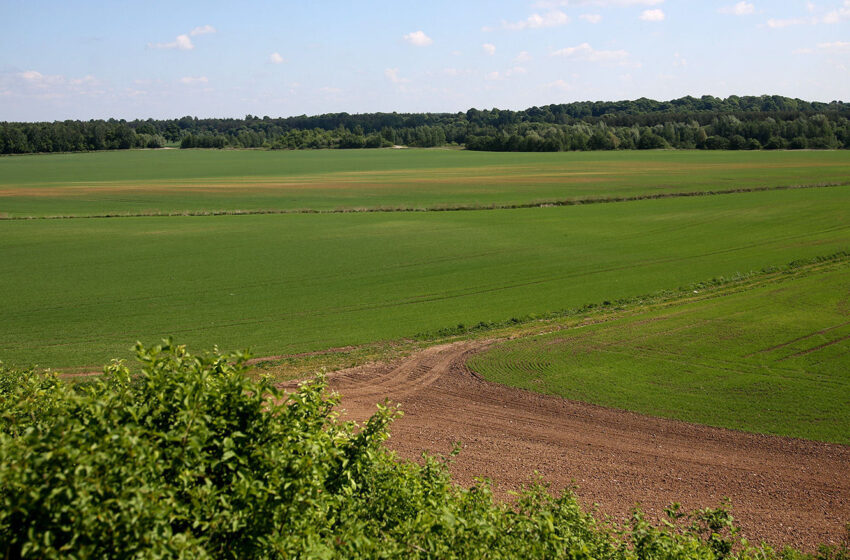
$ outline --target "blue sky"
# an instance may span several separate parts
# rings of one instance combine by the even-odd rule
[[[419,111],[464,111],[469,108],[518,108],[580,100],[661,99],[710,94],[715,96],[777,94],[819,101],[850,100],[850,0],[788,1],[577,0],[329,1],[270,2],[146,1],[93,2],[0,0],[0,120],[39,120],[200,116],[240,117],[246,114],[281,116],[332,112]]]

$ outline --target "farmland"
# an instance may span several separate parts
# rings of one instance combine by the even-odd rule
[[[722,427],[850,444],[850,378],[846,367],[850,350],[850,262],[845,258],[828,265],[820,264],[797,271],[759,275],[753,280],[695,294],[683,300],[616,313],[590,323],[579,321],[548,334],[509,341],[471,359],[470,366],[490,380],[586,402]]]
[[[483,474],[516,488],[536,469],[559,488],[580,482],[579,498],[620,516],[639,501],[657,513],[674,500],[697,509],[730,494],[748,534],[804,547],[838,537],[849,509],[843,471],[850,427],[847,368],[850,225],[850,159],[847,152],[623,152],[494,154],[446,150],[389,150],[320,152],[194,151],[172,150],[0,157],[0,361],[88,373],[112,358],[130,358],[134,340],[150,343],[168,335],[191,348],[249,348],[257,357],[273,357],[260,370],[301,377],[319,365],[361,364],[331,379],[349,413],[363,420],[385,396],[402,403],[407,414],[394,428],[390,447],[413,460],[425,449],[442,454],[461,438],[465,447],[455,470],[464,484]],[[698,427],[657,417],[811,440],[806,441]]]
[[[12,217],[279,211],[377,209],[411,209],[504,206],[650,196],[849,182],[850,164],[845,152],[714,152],[678,151],[502,154],[453,150],[355,150],[294,152],[141,150],[136,151],[8,157],[0,158],[0,216]]]
[[[564,207],[458,212],[142,217],[118,219],[22,220],[1,221],[0,254],[3,258],[0,344],[4,361],[55,367],[85,367],[115,356],[126,356],[131,342],[175,335],[195,347],[218,343],[233,347],[250,347],[259,355],[309,351],[348,344],[407,337],[461,323],[504,320],[669,289],[721,275],[726,276],[846,249],[850,241],[850,188],[830,187]]]

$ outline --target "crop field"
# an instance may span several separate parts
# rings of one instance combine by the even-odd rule
[[[505,206],[631,197],[663,196],[672,194],[850,182],[850,160],[844,152],[701,152],[691,151],[544,153],[494,153],[436,149],[432,150],[377,150],[278,152],[242,150],[238,151],[169,150],[0,157],[0,217],[121,215],[187,213],[375,209],[410,209]]]
[[[131,359],[135,340],[149,345],[169,336],[194,352],[213,347],[249,350],[260,361],[248,375],[271,374],[285,389],[322,366],[348,369],[327,377],[331,389],[340,391],[345,419],[365,420],[385,397],[401,405],[406,415],[393,425],[392,449],[408,460],[446,451],[461,440],[465,449],[451,467],[464,485],[482,476],[516,489],[536,471],[556,488],[579,486],[579,497],[608,515],[625,515],[638,502],[656,513],[680,499],[687,509],[704,508],[729,495],[747,534],[801,546],[840,539],[850,510],[846,471],[850,424],[850,151],[498,153],[389,149],[290,152],[171,150],[0,157],[0,360],[7,366],[53,368],[86,380],[112,358]]]
[[[413,336],[462,323],[508,320],[647,293],[847,249],[850,244],[850,187],[828,187],[547,208],[454,212],[193,216],[1,221],[0,359],[8,363],[61,367],[85,367],[128,354],[131,343],[171,335],[194,346],[250,347],[256,355],[273,355]],[[324,153],[332,163],[338,153]]]
[[[760,275],[742,284],[694,295],[686,300],[622,314],[591,324],[577,324],[548,334],[505,342],[470,359],[470,366],[489,380],[582,401],[715,426],[849,444],[850,440],[850,280],[850,261],[846,260],[806,267],[799,271]]]

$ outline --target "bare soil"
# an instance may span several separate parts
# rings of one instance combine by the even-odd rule
[[[723,497],[729,497],[744,536],[754,543],[765,541],[774,546],[790,545],[811,551],[820,543],[837,544],[847,535],[844,527],[850,520],[850,447],[782,437],[745,433],[640,415],[539,394],[487,382],[465,367],[467,358],[493,341],[466,341],[432,347],[391,364],[372,364],[330,374],[330,387],[341,394],[345,419],[365,420],[385,398],[401,404],[405,416],[393,424],[388,446],[405,458],[418,459],[423,451],[446,455],[456,441],[464,446],[451,468],[457,482],[468,485],[481,476],[493,479],[498,497],[532,480],[535,471],[556,490],[571,487],[585,506],[622,522],[637,503],[651,518],[661,514],[667,505],[679,501],[685,510],[719,506]]]

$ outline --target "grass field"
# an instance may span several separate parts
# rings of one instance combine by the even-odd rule
[[[850,159],[846,152],[729,152],[681,151],[548,153],[494,153],[436,149],[432,150],[357,150],[284,152],[184,150],[135,151],[0,157],[0,217],[163,213],[316,209],[321,210],[373,208],[437,208],[463,206],[516,205],[556,201],[661,195],[677,193],[850,182]]]
[[[124,218],[0,219],[0,359],[11,364],[86,370],[113,357],[129,357],[131,343],[171,336],[194,347],[250,348],[257,356],[310,352],[346,345],[365,345],[331,361],[396,351],[392,341],[437,333],[456,326],[549,315],[591,304],[621,300],[850,250],[850,152],[641,152],[546,154],[502,154],[441,150],[399,150],[296,152],[170,150],[13,157],[0,157],[0,217],[132,215]],[[677,302],[604,314],[604,323],[583,326],[570,314],[560,332],[508,342],[473,360],[472,365],[493,380],[610,406],[727,427],[850,443],[848,355],[850,351],[850,266],[844,261],[795,269],[794,274],[764,274]],[[604,204],[446,212],[371,212],[146,216],[153,213],[472,207],[590,199],[631,199],[698,192],[707,196],[652,198]],[[757,189],[799,185],[814,188],[770,190]],[[708,192],[739,191],[720,197]]]
[[[471,368],[493,381],[583,401],[716,426],[850,444],[850,261],[807,267],[798,272],[759,276],[752,281],[694,295],[687,300],[617,314],[592,324],[575,323],[555,332],[505,342],[470,360]]]
[[[35,362],[43,366],[86,366],[129,353],[128,346],[137,339],[151,341],[170,334],[195,346],[250,347],[259,355],[312,350],[409,336],[459,323],[500,320],[636,295],[845,249],[850,245],[850,187],[835,187],[550,208],[461,212],[362,214],[318,214],[5,221],[1,223],[0,360],[20,364]]]

